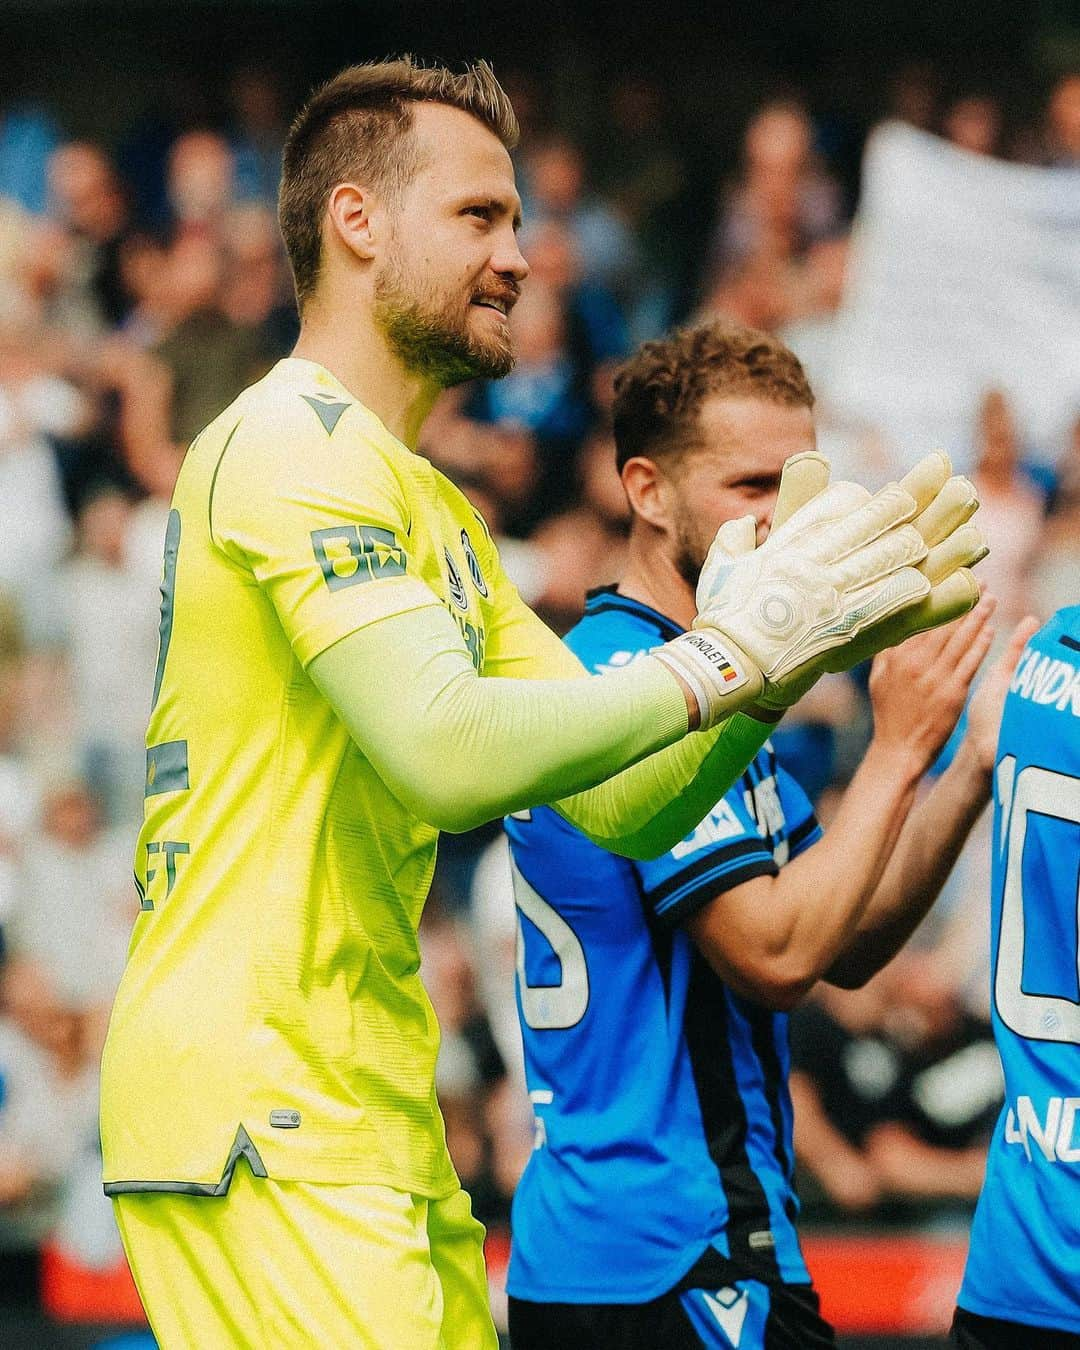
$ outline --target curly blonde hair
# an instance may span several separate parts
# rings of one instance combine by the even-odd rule
[[[638,455],[652,457],[682,453],[700,446],[698,419],[704,399],[717,395],[735,398],[756,398],[783,405],[813,407],[815,399],[800,361],[790,349],[776,337],[759,330],[722,321],[711,321],[674,331],[666,337],[644,343],[616,374],[613,414],[617,466],[620,471],[628,459]]]

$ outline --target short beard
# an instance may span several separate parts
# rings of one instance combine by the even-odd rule
[[[387,266],[376,282],[374,315],[392,350],[409,370],[441,388],[448,388],[476,378],[502,379],[513,369],[515,358],[509,334],[487,342],[479,342],[468,332],[468,310],[459,316],[456,305],[448,301],[439,304],[435,299],[408,292],[402,274],[395,261]]]
[[[676,541],[676,551],[674,562],[678,574],[692,589],[696,589],[705,558],[699,547],[695,545],[684,526],[680,526]]]

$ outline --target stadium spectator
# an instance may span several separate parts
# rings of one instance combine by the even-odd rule
[[[17,602],[29,643],[38,645],[50,635],[55,597],[56,570],[70,541],[70,526],[55,458],[45,433],[58,427],[73,411],[78,416],[78,399],[69,385],[51,379],[41,363],[37,328],[0,329],[0,582]]]
[[[8,1016],[0,1017],[0,1158],[0,1311],[33,1308],[38,1298],[40,1243],[51,1227],[59,1210],[61,1185],[72,1152],[73,1116],[69,1074],[63,1044],[73,1024],[59,1015],[55,1019],[59,1056],[50,1055]],[[33,1007],[34,1026],[44,1025],[52,1030],[55,1018],[39,1004]]]
[[[1001,1100],[1001,1078],[989,1025],[965,1012],[926,953],[904,954],[863,991],[844,991],[822,983],[811,1001],[791,1015],[792,1097],[795,1110],[795,1143],[798,1160],[816,1180],[828,1202],[841,1212],[862,1213],[889,1202],[909,1204],[954,1200],[973,1202],[981,1188],[986,1146]]]
[[[887,85],[886,117],[902,121],[921,130],[932,131],[937,124],[942,85],[941,72],[933,61],[921,59],[905,63],[890,78]]]
[[[25,651],[18,607],[12,595],[0,587],[0,955],[2,955],[2,931],[16,902],[19,882],[19,866],[23,844],[35,821],[37,806],[37,787],[18,744],[22,718],[23,683],[25,678]]]
[[[877,1036],[883,1016],[882,977],[857,990],[839,991],[824,983],[790,1019],[792,1070],[789,1083],[795,1115],[794,1141],[800,1170],[800,1192],[804,1205],[812,1206],[815,1183],[829,1204],[842,1214],[862,1214],[879,1205],[884,1191],[878,1173],[862,1146],[878,1105],[892,1087],[897,1074],[894,1054]]]
[[[235,188],[235,166],[233,154],[224,138],[212,131],[191,131],[177,138],[170,150],[167,169],[167,188],[174,233],[177,238],[193,234],[218,239],[227,212],[233,201]]]
[[[1080,71],[1063,76],[1052,91],[1047,110],[1047,160],[1049,164],[1075,168],[1080,165]]]
[[[57,149],[49,162],[50,214],[55,224],[48,256],[55,270],[49,280],[49,319],[65,327],[94,335],[120,324],[132,306],[132,298],[125,287],[121,264],[123,246],[131,227],[125,194],[111,162],[101,147],[85,142],[74,142]]]
[[[107,486],[83,505],[78,524],[78,551],[61,571],[59,593],[65,618],[74,743],[89,783],[97,791],[110,822],[136,829],[142,813],[142,779],[145,767],[144,725],[151,698],[158,637],[156,568],[148,574],[133,564],[128,546],[134,508],[125,493]]]
[[[171,311],[167,281],[168,250],[162,239],[147,232],[135,232],[127,240],[120,256],[120,264],[124,285],[132,301],[130,309],[117,330],[125,340],[141,350],[150,348],[163,338],[170,325]]]
[[[474,969],[468,943],[454,921],[434,913],[422,925],[421,936],[425,983],[440,1023],[442,1034],[436,1069],[436,1082],[447,1130],[447,1144],[462,1184],[469,1185],[475,1211],[482,1221],[508,1221],[509,1202],[517,1175],[512,1175],[508,1189],[500,1185],[485,1120],[492,1098],[507,1073],[476,993]],[[502,1107],[501,1098],[492,1111],[497,1121]],[[440,909],[436,899],[433,911]]]
[[[482,511],[494,534],[526,535],[539,512],[537,487],[538,459],[535,437],[519,423],[481,423],[463,414],[463,407],[477,402],[466,398],[463,390],[450,391],[436,406],[423,434],[422,446],[432,461],[471,497],[474,492],[481,494],[493,513],[491,519]],[[479,498],[473,503],[481,510]]]
[[[573,491],[576,455],[595,416],[594,388],[599,370],[580,309],[569,313],[566,303],[575,301],[574,293],[539,280],[525,290],[510,319],[518,355],[514,371],[502,381],[484,381],[465,405],[466,414],[483,422],[521,429],[531,437],[537,474],[530,490],[528,526],[566,506]],[[576,332],[572,335],[571,324],[576,320]]]
[[[51,113],[38,102],[19,102],[0,110],[0,199],[16,204],[29,213],[40,216],[46,209],[48,197],[47,166],[59,140],[57,125]]]
[[[989,156],[997,153],[1001,138],[1002,118],[1000,105],[995,98],[983,93],[970,93],[957,98],[947,110],[944,117],[943,128],[946,137],[956,146],[977,155]]]
[[[634,237],[627,225],[610,205],[587,187],[584,159],[578,147],[565,136],[551,136],[534,143],[525,153],[525,210],[532,219],[542,221],[550,219],[564,222],[573,235],[585,279],[604,285],[621,297],[628,295],[636,283],[639,266],[638,248]]]
[[[528,252],[531,278],[534,282],[549,287],[559,295],[567,316],[569,342],[575,361],[591,373],[595,367],[623,359],[629,352],[630,340],[624,315],[613,293],[602,283],[584,276],[582,264],[572,230],[565,221],[546,219],[522,228],[522,248]]]
[[[531,538],[540,555],[545,580],[535,602],[539,611],[557,631],[566,631],[580,616],[588,589],[614,582],[623,564],[630,511],[615,466],[613,443],[610,431],[599,428],[587,439],[581,454],[573,497],[575,505],[538,525]]]
[[[229,84],[229,97],[232,113],[229,144],[234,159],[236,198],[241,201],[253,201],[275,209],[281,168],[281,151],[288,125],[283,109],[282,91],[276,74],[267,65],[249,65],[235,72]]]
[[[264,205],[249,203],[231,210],[225,222],[225,271],[221,307],[227,318],[237,327],[258,332],[262,354],[274,357],[285,356],[294,344],[299,332],[299,324],[281,245],[275,213]]]
[[[573,445],[579,442],[588,424],[589,408],[585,392],[577,385],[575,368],[567,349],[566,317],[559,294],[552,288],[538,285],[529,287],[515,307],[510,321],[518,356],[514,370],[504,380],[487,382],[482,386],[479,411],[483,420],[521,425],[550,447],[549,454],[565,462]],[[568,449],[560,455],[559,448],[563,444]],[[565,470],[565,463],[559,463],[556,469]]]
[[[1034,561],[1031,588],[1032,607],[1040,616],[1049,616],[1064,606],[1074,603],[1080,594],[1080,417],[1071,428],[1069,447],[1059,467],[1058,483],[1049,505],[1049,514],[1041,536],[1038,552]]]
[[[641,249],[641,276],[630,314],[635,341],[659,336],[685,309],[687,292],[695,284],[698,259],[705,237],[707,210],[702,174],[691,171],[691,148],[679,140],[672,125],[670,92],[659,82],[639,75],[618,81],[613,88],[604,123],[605,143],[596,163],[596,184],[632,229]]]
[[[980,522],[993,548],[984,571],[984,585],[998,597],[1000,630],[1003,634],[1030,609],[1030,575],[1043,528],[1044,498],[1023,470],[1023,455],[1013,411],[1003,390],[991,389],[984,395],[978,413],[972,478],[980,492]]]
[[[89,1150],[97,1154],[97,1067],[109,1006],[123,962],[133,905],[129,874],[129,835],[103,831],[96,803],[82,783],[57,776],[43,798],[40,831],[26,831],[20,851],[17,894],[3,922],[8,954],[3,968],[0,1054],[0,1301],[26,1303],[36,1298],[39,1245],[72,1203],[71,1184]],[[57,899],[62,899],[64,922],[57,923]]]
[[[124,961],[128,929],[135,912],[130,874],[130,829],[107,829],[99,802],[82,779],[56,770],[42,800],[39,828],[28,837],[22,849],[18,896],[5,925],[8,982],[15,980],[24,991],[33,982],[23,974],[24,968],[32,970],[44,1003],[53,1005],[57,1016],[82,1018],[78,1028],[62,1028],[73,1064],[95,1064],[106,1017]],[[38,1035],[34,1018],[20,1015],[21,1002],[8,997],[9,1007],[30,1036]],[[56,897],[63,897],[64,922],[57,924]],[[56,1050],[51,1033],[43,1038],[43,1044]]]
[[[184,446],[248,384],[268,369],[273,360],[265,338],[258,328],[234,321],[222,308],[224,257],[217,240],[200,232],[178,236],[170,250],[168,267],[169,299],[173,321],[171,331],[152,351],[168,375],[168,432],[174,442]]]
[[[743,166],[738,179],[724,187],[709,256],[707,292],[722,284],[727,277],[767,265],[780,266],[801,259],[811,245],[834,234],[842,227],[842,201],[836,181],[816,162],[813,151],[813,126],[803,106],[792,102],[769,103],[752,118],[744,137]]]

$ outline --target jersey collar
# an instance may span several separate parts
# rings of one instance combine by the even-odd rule
[[[615,585],[592,589],[586,593],[585,615],[590,616],[612,610],[633,614],[654,626],[665,641],[669,641],[686,631],[672,619],[639,601],[620,593]]]

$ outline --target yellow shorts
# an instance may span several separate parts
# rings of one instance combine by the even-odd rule
[[[207,1197],[167,1193],[128,1193],[114,1196],[115,1211],[127,1256],[153,1331],[162,1350],[468,1350],[495,1350],[498,1341],[489,1310],[481,1224],[472,1217],[468,1195],[461,1189],[443,1201],[431,1201],[381,1186],[316,1184],[255,1178],[241,1161],[225,1196]]]

